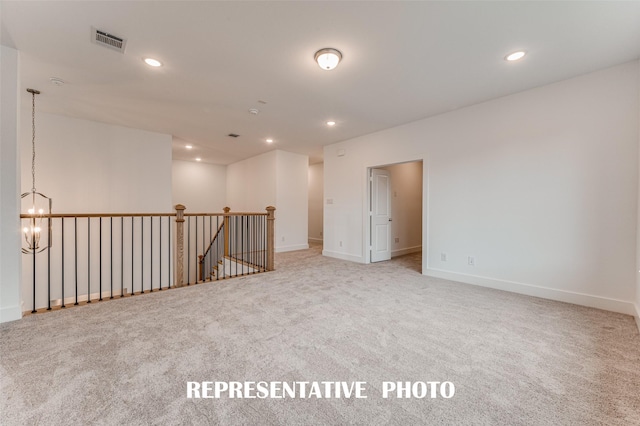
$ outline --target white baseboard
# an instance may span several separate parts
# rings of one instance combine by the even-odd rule
[[[8,322],[18,320],[22,318],[22,310],[19,305],[4,307],[0,308],[0,323]]]
[[[309,248],[309,244],[297,244],[299,245],[295,245],[276,247],[274,252],[278,253],[292,251],[307,249]]]
[[[417,246],[400,249],[394,250],[391,253],[391,258],[395,257],[413,253],[420,252],[422,251],[422,246],[420,245],[421,246]]]
[[[634,315],[637,327],[640,333],[640,305],[636,304],[635,305],[635,313]]]
[[[586,294],[555,289],[510,281],[452,272],[430,268],[422,273],[428,276],[439,278],[506,291],[548,299],[621,313],[638,317],[638,311],[634,303],[625,301]]]
[[[359,263],[365,263],[363,258],[360,256],[351,255],[344,253],[336,252],[328,250],[323,250],[321,255],[325,256],[354,262]]]
[[[322,243],[323,241],[323,239],[321,238],[312,238],[310,237],[308,238],[309,242]]]

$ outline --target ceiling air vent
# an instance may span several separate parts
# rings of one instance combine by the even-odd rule
[[[92,36],[91,41],[97,44],[117,51],[123,54],[126,46],[126,40],[103,31],[97,29],[92,26]]]
[[[239,137],[239,134],[231,133],[227,135],[230,137],[236,138]]]

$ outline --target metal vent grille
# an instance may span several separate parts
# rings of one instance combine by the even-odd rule
[[[227,135],[230,137],[236,138],[239,137],[239,134],[231,133]]]
[[[92,27],[92,42],[97,44],[117,51],[123,54],[126,46],[126,39],[124,39]]]

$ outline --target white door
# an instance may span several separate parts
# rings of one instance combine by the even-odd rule
[[[371,169],[371,177],[370,181],[371,195],[370,216],[371,248],[371,262],[377,262],[391,259],[391,210],[390,187],[390,176],[388,170],[375,169]]]

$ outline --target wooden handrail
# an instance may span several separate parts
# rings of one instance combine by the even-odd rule
[[[81,218],[120,217],[175,217],[177,213],[58,213],[54,214],[21,214],[20,219],[27,218],[72,218],[76,217]]]
[[[184,216],[267,216],[267,213],[255,212],[230,212],[226,213],[185,213]]]
[[[176,213],[57,213],[45,214],[20,214],[20,219],[29,218],[72,218],[76,217],[80,218],[119,217],[176,217]],[[267,216],[267,213],[255,212],[231,212],[227,213],[184,213],[184,216]]]

